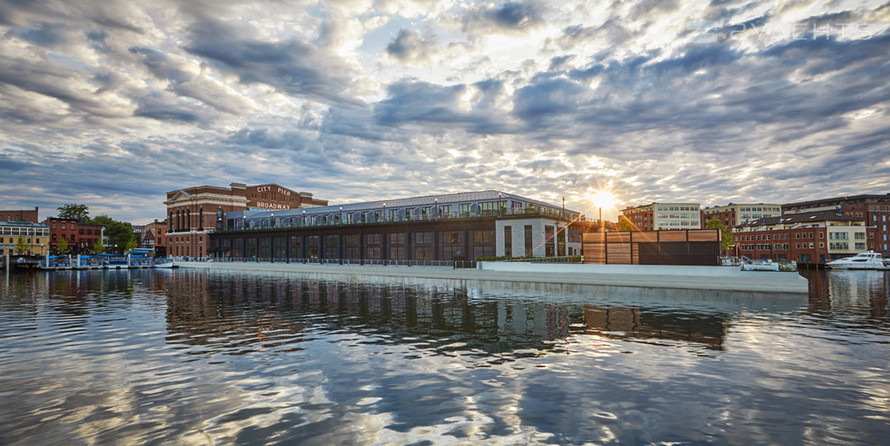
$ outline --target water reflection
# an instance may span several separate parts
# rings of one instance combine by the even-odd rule
[[[814,272],[810,301],[787,295],[587,286],[198,271],[183,269],[174,271],[109,271],[40,273],[11,276],[0,284],[0,395],[0,438],[12,444],[101,443],[269,443],[332,444],[492,443],[629,444],[662,443],[865,444],[882,442],[890,421],[890,360],[885,353],[890,337],[887,303],[888,275]]]
[[[205,346],[204,354],[233,350],[243,354],[248,344],[258,344],[256,348],[283,348],[283,352],[301,348],[295,344],[325,333],[352,333],[364,335],[363,343],[402,343],[440,354],[466,353],[487,359],[487,365],[550,353],[566,353],[570,335],[593,334],[609,338],[673,345],[678,341],[703,348],[720,350],[735,313],[782,306],[787,310],[798,310],[802,303],[799,299],[748,293],[724,293],[713,297],[713,292],[631,289],[615,287],[549,286],[542,297],[541,285],[478,283],[409,279],[345,280],[341,277],[304,278],[285,274],[236,273],[223,276],[194,271],[180,271],[167,288],[168,341]]]

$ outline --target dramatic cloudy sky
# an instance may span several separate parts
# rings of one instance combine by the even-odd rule
[[[0,209],[41,208],[41,219],[64,203],[85,203],[93,213],[141,223],[164,217],[164,192],[187,186],[274,182],[336,203],[494,188],[557,203],[565,196],[569,208],[591,210],[588,194],[603,187],[615,192],[621,205],[663,201],[694,201],[704,206],[746,201],[785,202],[856,193],[890,193],[890,8],[879,1],[579,1],[359,0],[317,1],[151,0],[0,0]]]

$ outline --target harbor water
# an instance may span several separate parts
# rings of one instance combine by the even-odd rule
[[[763,293],[371,277],[180,269],[176,270],[67,271],[0,274],[0,443],[12,444],[556,444],[887,444],[890,433],[890,271],[803,272],[810,280],[810,297]]]

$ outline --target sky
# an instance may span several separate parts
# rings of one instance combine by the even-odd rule
[[[852,194],[890,193],[890,8],[877,1],[534,1],[364,0],[314,1],[154,0],[147,2],[116,0],[0,0],[0,209],[40,209],[41,220],[66,203],[87,204],[91,214],[142,224],[165,217],[165,192],[192,186],[275,183],[337,203],[494,189],[555,203],[593,215],[597,210],[590,197],[601,189],[615,194],[616,204],[603,215],[612,219],[623,206],[672,201],[697,202],[705,206],[750,202],[784,203]]]

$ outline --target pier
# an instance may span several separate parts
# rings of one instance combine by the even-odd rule
[[[464,280],[544,283],[555,284],[603,285],[633,287],[789,293],[806,297],[808,290],[808,281],[796,273],[774,272],[743,272],[733,267],[703,267],[652,265],[605,265],[549,264],[518,262],[479,262],[477,269],[454,269],[450,267],[427,267],[284,263],[229,262],[181,262],[180,266],[187,268],[245,270],[279,272],[330,274]]]

